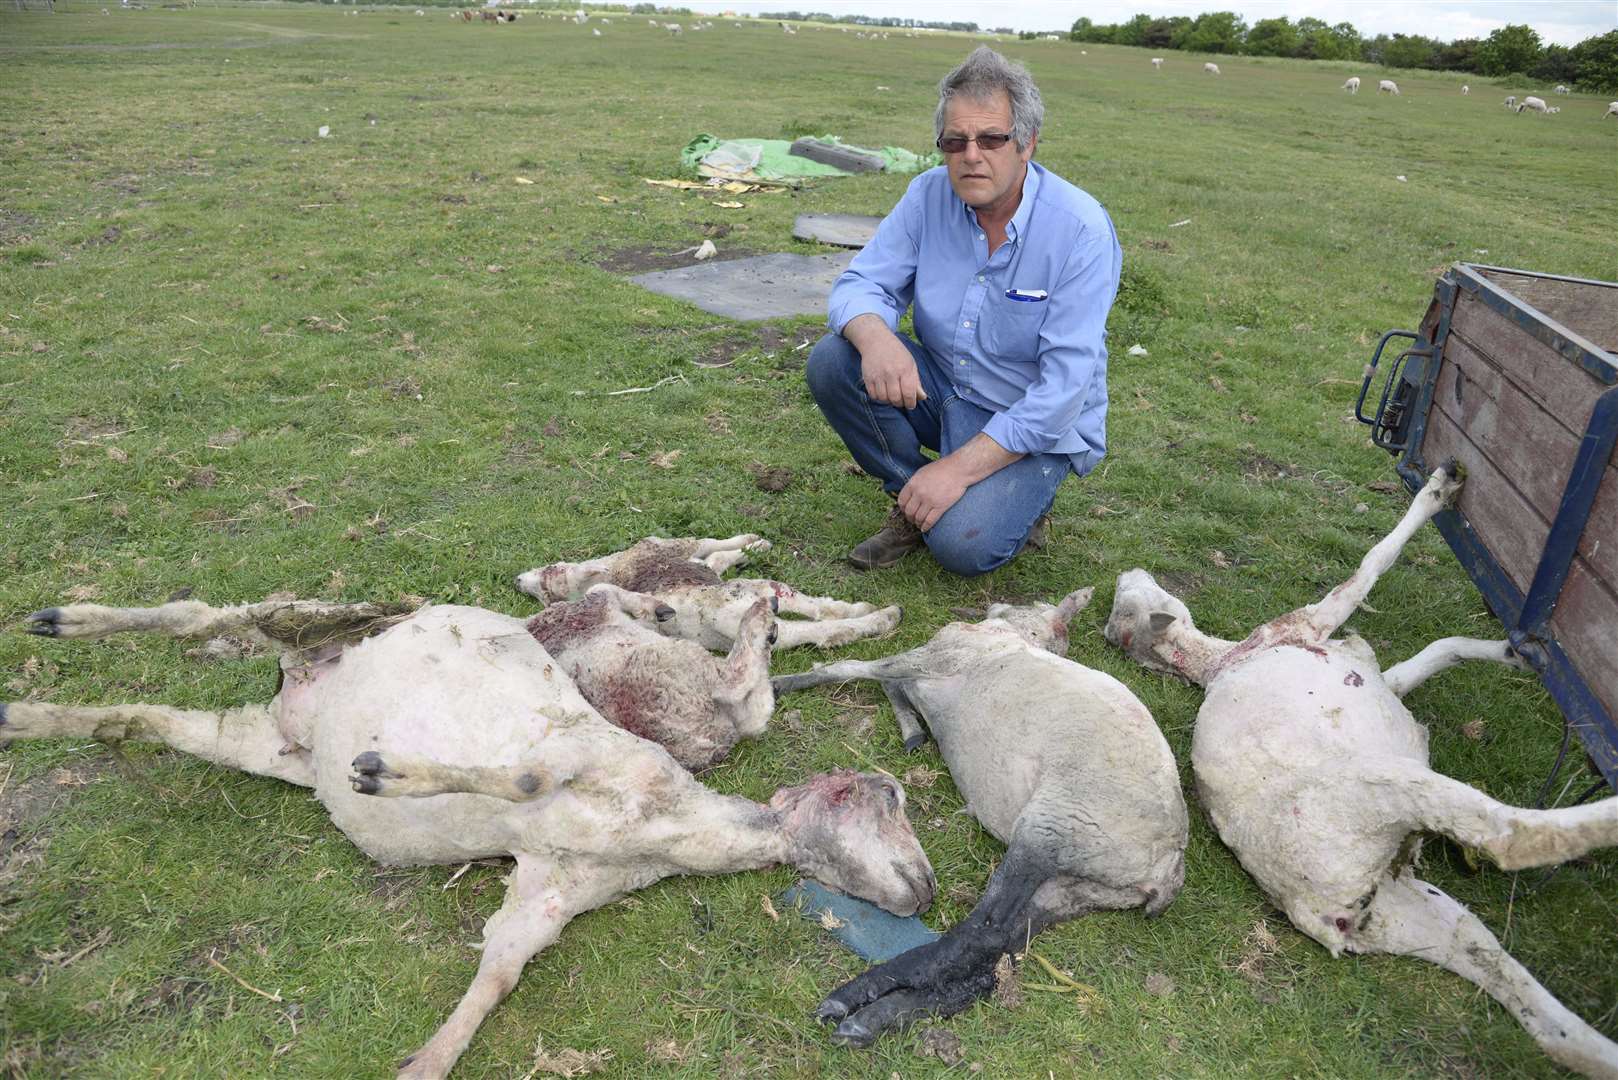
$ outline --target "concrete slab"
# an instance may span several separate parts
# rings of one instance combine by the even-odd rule
[[[844,214],[801,214],[796,217],[792,235],[798,239],[858,249],[869,244],[882,217]]]
[[[656,293],[689,302],[711,313],[743,321],[793,316],[824,315],[831,286],[853,258],[853,252],[813,256],[777,253],[737,260],[701,263],[691,266],[633,276],[629,280]]]

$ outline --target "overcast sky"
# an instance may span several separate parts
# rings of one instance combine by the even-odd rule
[[[1484,38],[1495,29],[1511,23],[1531,25],[1545,42],[1568,45],[1618,28],[1618,0],[1338,0],[1081,0],[821,0],[659,0],[672,6],[690,7],[693,11],[753,13],[791,10],[917,18],[936,22],[973,21],[985,28],[1004,26],[1019,30],[1064,30],[1082,15],[1101,25],[1126,21],[1139,11],[1157,16],[1190,15],[1219,10],[1235,10],[1250,24],[1263,18],[1313,16],[1329,23],[1350,22],[1365,36],[1387,33],[1419,34],[1445,41],[1469,37]]]

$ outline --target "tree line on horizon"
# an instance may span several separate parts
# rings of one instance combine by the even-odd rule
[[[1190,16],[1158,17],[1142,13],[1121,24],[1097,24],[1087,17],[1077,18],[1066,36],[1072,41],[1221,54],[1358,61],[1390,67],[1473,73],[1493,77],[1519,76],[1599,93],[1618,92],[1618,29],[1586,39],[1570,47],[1544,43],[1529,25],[1513,24],[1497,29],[1486,38],[1463,38],[1447,43],[1420,35],[1382,34],[1367,38],[1348,22],[1332,24],[1308,16],[1293,22],[1284,16],[1256,21],[1250,26],[1234,12],[1222,11]],[[1040,32],[1022,32],[1021,37],[1034,39]]]

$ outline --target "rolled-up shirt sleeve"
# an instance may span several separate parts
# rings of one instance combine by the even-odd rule
[[[992,417],[982,431],[1003,448],[1016,454],[1047,453],[1079,425],[1080,417],[1106,400],[1106,369],[1105,322],[1119,286],[1122,253],[1109,220],[1104,215],[1081,234],[1046,301],[1049,307],[1040,327],[1037,375],[1022,398]]]
[[[920,247],[920,202],[914,182],[892,211],[880,223],[871,242],[862,249],[833,285],[828,301],[828,328],[839,335],[849,322],[862,314],[876,314],[883,319],[891,331],[897,332],[900,319],[912,302]]]

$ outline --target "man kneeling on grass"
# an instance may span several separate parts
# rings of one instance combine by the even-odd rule
[[[1105,453],[1106,371],[1105,322],[1119,284],[1121,253],[1109,216],[1094,198],[1032,161],[1043,116],[1042,99],[1028,71],[981,46],[942,81],[934,125],[946,164],[918,176],[829,294],[829,333],[813,348],[808,365],[808,384],[821,410],[865,471],[880,478],[895,503],[882,530],[852,549],[849,560],[859,569],[887,568],[924,543],[942,567],[965,576],[984,573],[1008,562],[1027,544],[1042,545],[1057,488],[1069,472],[1086,475]],[[916,340],[898,333],[898,321],[913,301]]]

